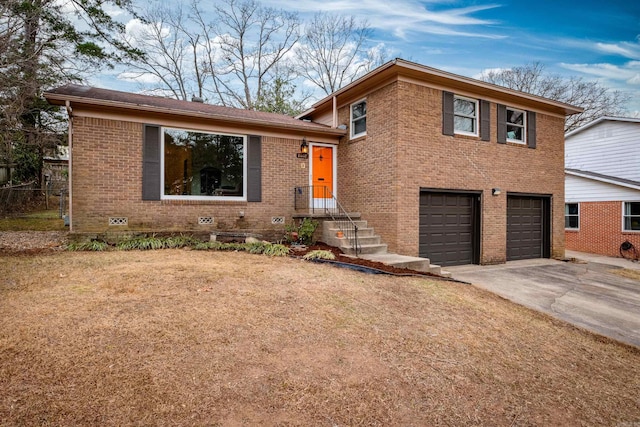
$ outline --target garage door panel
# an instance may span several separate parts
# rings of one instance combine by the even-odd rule
[[[419,250],[420,256],[429,258],[435,264],[446,266],[468,264],[475,262],[474,257],[474,237],[476,230],[474,219],[474,195],[468,194],[422,192],[420,198],[420,235]]]
[[[545,222],[544,199],[540,197],[518,196],[508,196],[507,201],[507,260],[530,259],[543,257],[545,250],[544,246],[546,243],[545,234]]]

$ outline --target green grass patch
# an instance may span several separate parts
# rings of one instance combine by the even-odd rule
[[[64,222],[62,218],[59,218],[59,212],[56,208],[51,210],[41,211],[4,218],[0,218],[0,231],[64,231],[68,228],[64,226]]]

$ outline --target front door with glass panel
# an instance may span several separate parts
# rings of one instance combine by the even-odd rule
[[[314,209],[327,208],[335,208],[335,199],[333,198],[334,188],[334,148],[330,146],[325,146],[311,145],[311,181],[312,185],[311,198],[311,205]]]

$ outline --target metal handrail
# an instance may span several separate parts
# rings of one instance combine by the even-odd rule
[[[331,217],[333,222],[337,225],[339,230],[343,233],[356,255],[360,252],[361,248],[358,239],[358,227],[332,192],[327,186],[305,186],[294,188],[294,206],[295,210],[309,210],[310,213],[315,214],[317,209],[320,213]],[[319,207],[316,207],[316,200],[321,200]]]

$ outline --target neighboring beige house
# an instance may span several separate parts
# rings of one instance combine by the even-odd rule
[[[71,228],[76,233],[103,233],[117,230],[142,231],[235,230],[259,233],[267,238],[281,236],[284,224],[320,207],[331,210],[340,206],[349,212],[358,212],[369,224],[360,231],[373,227],[390,250],[401,254],[426,257],[442,265],[503,263],[508,260],[564,255],[564,117],[582,111],[575,107],[398,59],[387,63],[317,103],[298,118],[79,86],[65,86],[44,94],[50,103],[66,106],[70,116]]]

